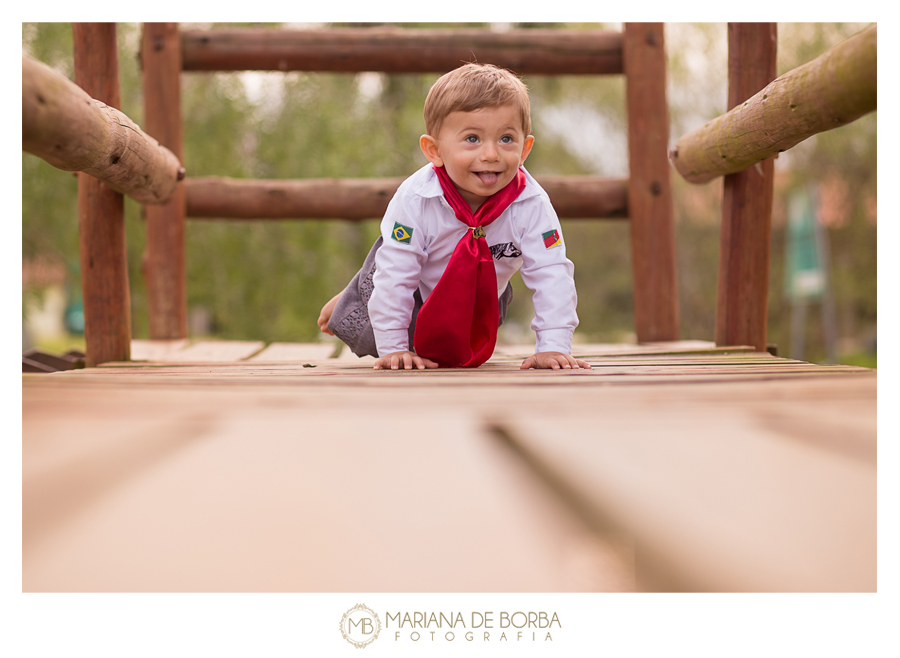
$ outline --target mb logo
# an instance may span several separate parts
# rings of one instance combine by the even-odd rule
[[[358,648],[364,648],[376,639],[381,629],[381,623],[377,614],[363,604],[358,604],[343,614],[340,624],[341,633],[346,640]]]

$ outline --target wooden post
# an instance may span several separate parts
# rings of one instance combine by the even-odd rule
[[[676,340],[678,336],[678,308],[675,263],[673,207],[668,156],[668,116],[666,94],[666,67],[663,24],[625,24],[623,47],[624,68],[626,77],[630,172],[628,202],[631,232],[636,334],[639,342]]]
[[[179,185],[168,203],[144,207],[147,226],[147,243],[142,268],[147,288],[150,335],[151,339],[174,339],[187,337],[187,316],[185,262],[185,193],[183,185]],[[183,163],[183,149],[180,93],[181,55],[181,42],[177,23],[145,23],[143,33],[141,55],[145,111],[144,128]]]
[[[130,360],[131,320],[124,218],[124,200],[122,194],[112,190],[99,180],[87,174],[78,173],[78,204],[79,242],[83,303],[85,321],[86,365],[90,367],[104,362]],[[116,23],[73,23],[75,82],[91,96],[115,108],[121,107],[120,99]]]
[[[774,161],[769,158],[744,171],[726,176],[724,181],[723,213],[721,226],[715,338],[717,345],[750,345],[763,352],[766,348],[767,310],[771,237],[771,219],[774,173]],[[728,23],[729,60],[729,110],[751,97],[776,77],[777,27],[775,23]]]

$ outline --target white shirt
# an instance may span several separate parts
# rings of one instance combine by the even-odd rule
[[[458,242],[469,228],[458,220],[443,194],[437,175],[429,163],[403,182],[390,202],[381,224],[383,244],[377,252],[373,292],[367,305],[379,356],[410,349],[408,334],[414,304],[413,295],[417,287],[424,302],[441,277]],[[526,170],[526,187],[502,214],[484,229],[493,253],[499,297],[515,272],[520,270],[525,285],[532,290],[535,316],[530,326],[536,334],[536,352],[557,351],[570,355],[573,331],[578,324],[572,262],[566,258],[560,223],[547,194]],[[558,233],[559,245],[547,247],[543,236],[553,231]],[[394,238],[396,225],[402,226],[401,241]]]

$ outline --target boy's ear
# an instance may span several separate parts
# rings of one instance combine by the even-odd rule
[[[534,135],[529,135],[525,141],[523,150],[519,165],[521,166],[525,161],[529,154],[533,146],[534,142]]]
[[[420,148],[427,159],[433,164],[438,167],[443,166],[443,161],[439,151],[437,141],[430,135],[425,134],[420,137]]]

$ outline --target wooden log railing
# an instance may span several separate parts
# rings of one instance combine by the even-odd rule
[[[446,72],[470,61],[488,62],[524,74],[619,74],[623,73],[622,34],[614,31],[588,30],[549,30],[533,29],[504,32],[470,29],[452,30],[375,27],[313,30],[233,29],[211,30],[186,30],[182,32],[183,67],[185,71],[233,71],[240,70],[307,71],[414,73]]]
[[[325,179],[279,180],[238,179],[219,177],[196,177],[185,180],[187,216],[194,219],[210,218],[223,219],[329,219],[362,220],[382,217],[392,196],[405,178],[369,179]],[[627,180],[584,176],[544,176],[537,178],[550,198],[558,215],[563,218],[602,218],[619,219],[628,217]]]
[[[121,111],[91,96],[83,89],[48,66],[28,56],[22,55],[22,150],[34,154],[61,170],[84,172],[101,180],[112,189],[145,204],[161,204],[173,196],[179,180],[184,177],[184,170],[175,155],[146,134]]]
[[[789,149],[813,135],[845,125],[877,109],[877,26],[873,25],[832,48],[814,60],[785,74],[727,113],[681,137],[670,153],[671,163],[688,182],[703,183],[720,176],[741,171],[778,153]]]

